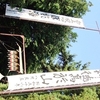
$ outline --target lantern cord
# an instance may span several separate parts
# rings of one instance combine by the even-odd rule
[[[4,47],[7,51],[8,50],[7,46],[8,47],[12,49],[14,49],[14,48],[5,43],[1,40],[0,41],[0,42]]]

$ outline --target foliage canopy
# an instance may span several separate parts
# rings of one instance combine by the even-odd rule
[[[25,36],[26,54],[27,71],[28,73],[39,72],[58,71],[63,71],[63,70],[67,71],[74,70],[79,70],[81,65],[81,62],[76,62],[73,60],[74,56],[67,51],[70,46],[70,42],[75,42],[77,37],[77,34],[73,32],[71,27],[67,27],[55,25],[47,24],[36,22],[27,21],[14,19],[10,18],[6,18],[0,17],[0,32],[12,34],[22,34]],[[13,7],[17,6],[21,8],[23,7],[29,9],[30,9],[47,12],[69,16],[80,18],[81,17],[89,10],[88,7],[92,5],[92,3],[85,0],[0,0],[0,10],[1,10],[0,14],[4,14],[1,12],[5,12],[2,10],[5,9],[5,4],[7,3],[11,5]],[[0,100],[48,100],[87,100],[85,99],[94,100],[100,100],[98,99],[99,93],[99,89],[97,92],[96,88],[84,88],[86,89],[78,90],[65,90],[57,91],[46,93],[34,93],[29,95],[17,96],[1,97]],[[1,43],[0,45],[0,59],[2,59],[2,61],[0,61],[0,65],[4,67],[0,67],[0,72],[6,74],[5,71],[6,66],[5,64],[5,60],[6,58],[2,56],[3,52],[5,55],[6,51],[4,47],[2,48]],[[55,65],[54,62],[55,57],[58,57],[58,61]],[[82,69],[86,69],[87,68],[87,64],[83,64]]]
[[[25,37],[26,50],[26,54],[27,72],[30,73],[35,72],[54,71],[60,70],[61,67],[60,67],[59,63],[55,65],[54,66],[54,62],[53,62],[56,56],[60,56],[57,58],[63,58],[63,60],[61,59],[58,61],[62,60],[63,64],[62,70],[73,70],[77,68],[74,68],[78,66],[81,64],[73,62],[73,57],[75,57],[68,52],[66,52],[66,48],[69,48],[70,44],[70,42],[75,42],[76,40],[77,34],[73,32],[71,27],[67,27],[54,25],[28,21],[5,18],[0,17],[0,26],[4,26],[8,27],[6,29],[4,28],[1,29],[1,32],[13,33],[18,34],[23,34]],[[7,3],[11,5],[12,7],[17,6],[21,8],[24,7],[24,8],[37,10],[52,13],[65,15],[67,16],[78,17],[78,18],[83,16],[88,10],[88,8],[90,4],[90,1],[89,3],[85,0],[52,0],[54,1],[48,0],[19,0],[21,1],[15,0],[0,0],[1,4],[1,6],[5,8],[5,4]],[[6,66],[3,61],[1,63],[2,66]],[[74,66],[70,68],[69,68],[72,64]],[[4,72],[5,68],[3,71]],[[5,50],[4,52],[6,52]]]

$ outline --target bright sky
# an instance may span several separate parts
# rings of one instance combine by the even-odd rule
[[[78,29],[79,28],[75,29],[72,31],[77,32],[78,35],[77,42],[72,44],[72,48],[71,46],[70,51],[71,53],[76,55],[75,60],[76,61],[82,61],[82,65],[83,64],[87,62],[88,62],[92,63],[90,64],[89,69],[99,69],[100,67],[100,33],[98,32],[90,31],[88,30]],[[99,28],[100,26],[100,0],[90,0],[93,4],[93,5],[90,9],[91,11],[86,13],[86,14],[83,18],[83,20],[85,27],[89,28],[98,29],[96,24],[96,20],[97,21]]]

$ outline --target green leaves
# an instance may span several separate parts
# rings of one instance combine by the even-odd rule
[[[8,88],[8,84],[4,84],[0,83],[0,91],[6,90]]]
[[[66,54],[66,55],[70,55],[66,53],[66,48],[70,47],[70,42],[76,42],[77,34],[73,32],[72,33],[72,28],[68,27],[61,26],[55,25],[47,24],[36,22],[25,21],[21,20],[9,19],[5,18],[5,21],[2,17],[1,20],[0,25],[6,26],[13,27],[13,31],[9,30],[9,33],[19,34],[23,34],[25,37],[26,56],[27,69],[33,72],[35,70],[42,70],[42,66],[40,69],[41,64],[41,60],[44,60],[44,63],[47,64],[47,61],[52,61],[52,64],[56,56],[63,50]],[[86,12],[88,8],[87,2],[84,0],[73,0],[75,1],[69,0],[62,0],[64,1],[56,0],[52,1],[48,0],[22,0],[18,1],[16,0],[14,1],[10,0],[9,3],[14,6],[26,7],[27,8],[43,11],[50,12],[57,14],[61,14],[69,16],[77,17],[81,17],[82,15],[82,14]],[[69,62],[62,67],[68,66],[66,65],[72,61],[70,60],[73,59],[73,55],[72,58],[71,58],[71,53],[69,58],[66,58],[67,61]],[[83,4],[85,7],[87,8],[83,8]],[[70,57],[71,59],[69,59]],[[80,15],[81,13],[81,16]]]
[[[67,91],[69,90],[61,91],[63,92],[57,91],[53,92],[55,91],[53,91],[41,93],[30,93],[29,95],[25,94],[21,96],[22,95],[16,96],[9,96],[5,97],[7,96],[1,97],[0,96],[0,100],[99,100],[97,93],[96,95],[96,91],[95,87],[91,88],[87,88],[76,90],[78,89],[71,90],[70,89],[68,93]]]
[[[0,26],[3,26],[10,27],[10,29],[2,29],[4,33],[5,32],[11,34],[22,34],[25,36],[26,58],[27,69],[27,73],[43,72],[64,71],[79,70],[79,69],[83,70],[85,69],[86,70],[89,64],[90,63],[87,63],[83,65],[81,65],[81,62],[75,62],[74,59],[75,56],[71,54],[67,50],[70,46],[70,42],[76,42],[77,34],[73,32],[72,33],[72,28],[68,27],[61,26],[55,25],[47,24],[36,22],[27,21],[4,18],[1,18],[0,16]],[[6,0],[0,0],[0,2],[8,3],[13,7],[17,6],[21,8],[24,7],[28,9],[30,9],[42,11],[51,13],[60,14],[68,16],[77,17],[82,17],[88,10],[90,5],[91,7],[93,3],[89,2],[89,3],[85,0]],[[76,90],[78,89],[71,90],[67,90],[53,91],[41,93],[32,93],[28,95],[27,94],[20,96],[16,96],[0,97],[0,100],[88,100],[86,99],[93,100],[99,100],[98,97],[99,96],[100,98],[100,94],[99,89],[97,92],[95,88],[84,88],[86,89]],[[6,66],[8,66],[3,63],[4,64],[0,65],[2,69]],[[58,61],[55,61],[58,63],[54,63],[56,57]],[[1,87],[1,91],[2,90],[6,87]],[[0,56],[2,58],[1,59],[5,57]],[[5,62],[4,59],[2,62]],[[0,52],[1,54],[3,53],[1,52]],[[57,57],[58,55],[58,59]]]

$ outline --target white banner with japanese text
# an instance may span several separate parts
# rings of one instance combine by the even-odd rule
[[[33,21],[46,23],[59,25],[68,26],[75,27],[79,27],[84,28],[84,24],[82,19],[81,18],[77,18],[61,15],[55,14],[44,12],[34,10],[26,9],[22,8],[21,12],[18,7],[12,8],[8,5],[6,5],[6,10],[5,15],[11,17],[20,19],[24,20],[28,20]]]
[[[44,88],[53,87],[54,89],[58,87],[63,87],[63,86],[67,88],[68,87],[77,87],[82,86],[86,85],[84,86],[91,84],[89,85],[93,84],[91,85],[96,84],[100,84],[100,70],[85,70],[81,71],[72,71],[56,72],[40,73],[28,74],[16,75],[10,76],[6,76],[8,77],[8,81],[9,87],[8,85],[8,90],[26,89],[36,89],[40,88],[42,90]]]

